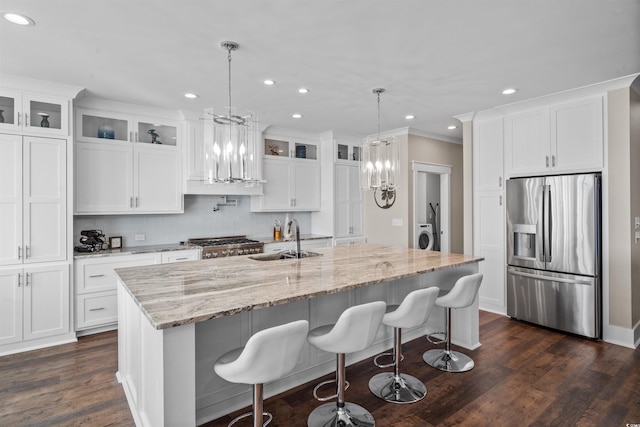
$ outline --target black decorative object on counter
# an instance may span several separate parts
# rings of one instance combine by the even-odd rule
[[[107,249],[108,247],[105,236],[102,232],[102,230],[81,230],[80,244],[74,246],[74,251],[79,252],[93,252]]]

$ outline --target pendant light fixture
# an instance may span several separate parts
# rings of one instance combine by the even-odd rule
[[[205,109],[204,137],[205,145],[204,160],[205,182],[212,183],[243,183],[249,186],[259,183],[257,164],[257,120],[252,112],[242,115],[237,114],[232,106],[231,99],[231,52],[239,48],[238,43],[230,41],[223,41],[220,46],[227,51],[228,67],[228,105],[226,114],[215,114],[213,108]]]
[[[377,206],[384,209],[388,209],[395,203],[397,192],[397,180],[399,177],[399,155],[398,146],[395,137],[381,138],[380,133],[380,94],[384,92],[385,88],[376,88],[371,91],[377,95],[378,125],[378,130],[377,137],[369,137],[362,145],[362,157],[361,164],[362,186],[366,189],[372,189],[374,192],[374,200]]]

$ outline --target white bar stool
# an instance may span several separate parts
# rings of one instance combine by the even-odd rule
[[[240,420],[253,415],[253,427],[267,426],[273,418],[271,414],[263,411],[263,384],[278,379],[292,371],[297,363],[309,329],[308,321],[300,320],[260,331],[251,336],[244,347],[235,349],[219,357],[214,366],[215,372],[225,380],[234,383],[252,384],[253,388],[253,411],[241,415],[230,422],[230,427]],[[263,415],[269,416],[268,420],[263,425]]]
[[[445,349],[436,350],[436,349],[426,351],[423,355],[423,360],[432,367],[449,372],[465,372],[471,370],[474,366],[474,361],[465,354],[451,350],[451,309],[462,308],[470,306],[474,302],[483,278],[482,273],[477,273],[459,278],[452,289],[445,295],[436,299],[435,305],[446,308],[446,332]]]
[[[347,386],[345,379],[345,354],[363,350],[371,345],[376,335],[385,312],[386,304],[380,301],[350,307],[342,313],[335,324],[318,327],[310,331],[308,335],[308,342],[321,350],[337,353],[337,364],[336,375],[337,391],[336,395],[324,398],[317,397],[317,389],[324,384],[332,383],[333,381],[323,382],[314,388],[314,398],[323,401],[337,397],[336,404],[331,403],[323,404],[312,411],[307,420],[309,427],[332,426],[346,427],[350,426],[369,427],[375,426],[374,418],[366,409],[353,403],[345,402],[344,395]]]
[[[408,294],[399,306],[389,306],[381,323],[394,328],[394,348],[393,352],[394,364],[394,373],[386,372],[375,375],[369,380],[369,388],[374,395],[388,402],[401,404],[417,402],[426,396],[427,390],[423,382],[412,376],[405,374],[400,374],[399,369],[402,353],[401,329],[416,327],[425,323],[431,312],[439,292],[437,286],[424,289],[419,289]],[[379,365],[375,357],[374,362],[377,366],[387,367],[392,365]],[[378,356],[389,355],[389,353],[384,353]]]

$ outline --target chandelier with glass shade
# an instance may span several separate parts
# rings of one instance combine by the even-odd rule
[[[231,52],[237,50],[240,45],[231,41],[223,41],[220,46],[228,52],[228,104],[227,111],[223,114],[216,114],[213,108],[205,109],[204,126],[204,160],[205,182],[210,184],[219,183],[242,183],[251,186],[261,182],[258,177],[257,157],[258,141],[258,124],[255,115],[251,112],[241,115],[232,107],[231,98]]]
[[[378,131],[377,136],[369,137],[362,143],[361,174],[362,178],[361,180],[363,188],[373,190],[374,200],[377,206],[384,209],[388,209],[395,203],[397,192],[399,173],[399,154],[397,142],[395,137],[389,137],[381,138],[380,133],[380,94],[384,92],[385,88],[376,88],[371,91],[377,95],[378,127]]]

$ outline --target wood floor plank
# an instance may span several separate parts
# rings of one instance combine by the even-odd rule
[[[480,312],[481,347],[472,351],[456,348],[474,359],[476,367],[469,372],[454,374],[433,369],[422,361],[422,352],[437,347],[420,338],[404,345],[402,370],[424,381],[429,392],[421,402],[405,405],[396,405],[385,402],[372,395],[368,389],[368,379],[380,371],[369,359],[347,367],[347,379],[352,383],[346,398],[372,411],[378,427],[485,426],[529,425],[542,426],[621,426],[640,422],[640,351],[584,339],[519,322],[494,313]],[[80,338],[78,342],[0,358],[0,426],[88,426],[92,427],[113,426],[134,427],[121,385],[116,382],[117,358],[117,332],[108,332]],[[274,414],[273,426],[305,426],[308,415],[319,403],[312,398],[312,390],[319,379],[265,400],[265,409]],[[246,408],[231,415],[206,423],[206,427],[225,427],[234,416],[250,409]]]

